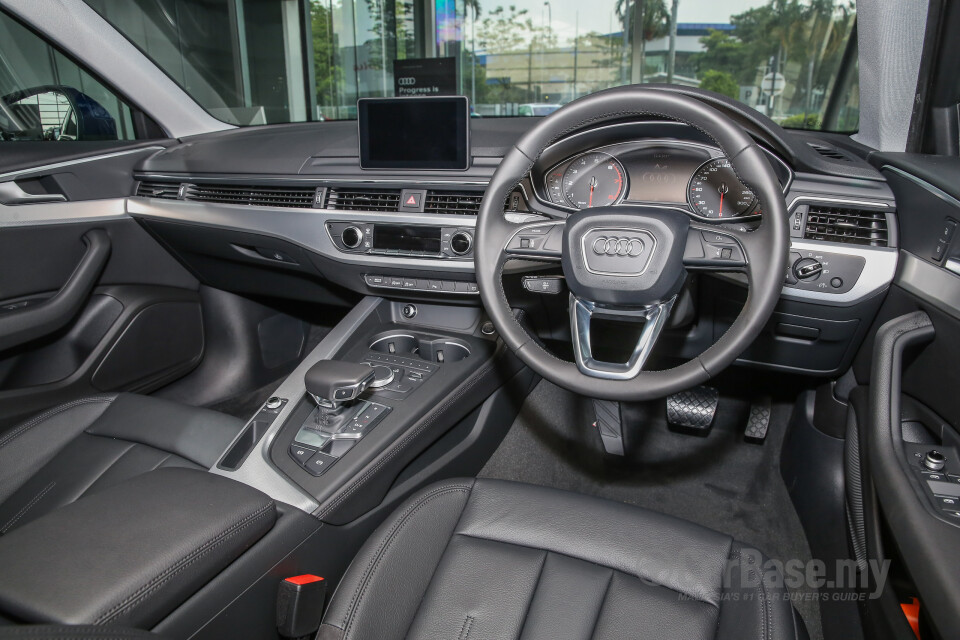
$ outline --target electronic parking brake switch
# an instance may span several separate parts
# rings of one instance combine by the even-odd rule
[[[316,401],[317,407],[300,428],[290,449],[290,456],[312,475],[320,476],[344,454],[368,431],[390,411],[389,407],[357,398],[369,387],[375,388],[382,385],[385,378],[378,369],[389,369],[372,365],[328,360],[321,360],[308,370],[304,377],[307,393]]]

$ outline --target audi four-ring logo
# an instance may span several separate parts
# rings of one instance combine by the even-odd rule
[[[636,257],[640,255],[644,248],[644,244],[641,239],[628,237],[612,237],[600,236],[592,243],[592,250],[597,255],[628,257]]]
[[[416,84],[416,77],[402,77],[397,80],[398,85],[403,86],[412,86]]]

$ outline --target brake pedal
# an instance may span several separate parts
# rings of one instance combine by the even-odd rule
[[[750,442],[762,444],[766,437],[768,430],[771,417],[771,399],[768,397],[763,397],[751,404],[745,432],[745,439]]]
[[[621,415],[619,402],[593,399],[593,403],[596,420],[593,425],[598,429],[606,453],[613,455],[624,456],[624,447]]]
[[[697,435],[705,435],[709,432],[716,414],[719,402],[719,391],[713,387],[699,386],[669,396],[666,400],[667,421],[672,429]]]

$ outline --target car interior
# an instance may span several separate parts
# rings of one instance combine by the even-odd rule
[[[0,0],[0,638],[185,639],[596,639],[947,640],[960,630],[960,162],[959,3],[940,0],[540,0],[125,0]]]

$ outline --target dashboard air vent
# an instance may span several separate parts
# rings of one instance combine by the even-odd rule
[[[833,147],[812,143],[808,143],[818,154],[829,159],[847,162],[850,162],[850,158],[839,150]]]
[[[178,199],[180,183],[167,183],[152,181],[140,181],[137,187],[136,196],[153,198]]]
[[[326,208],[338,210],[375,211],[385,211],[394,212],[399,209],[400,199],[400,190],[351,190],[331,188],[327,196]]]
[[[270,207],[312,208],[316,191],[316,187],[266,186],[255,186],[236,184],[189,184],[185,196],[185,200]]]
[[[477,216],[483,196],[483,192],[468,191],[464,192],[450,191],[436,191],[432,190],[427,192],[425,200],[424,212],[434,214],[461,215]]]
[[[810,205],[808,212],[804,235],[804,239],[828,241],[882,247],[888,246],[888,230],[885,212],[877,211]]]

